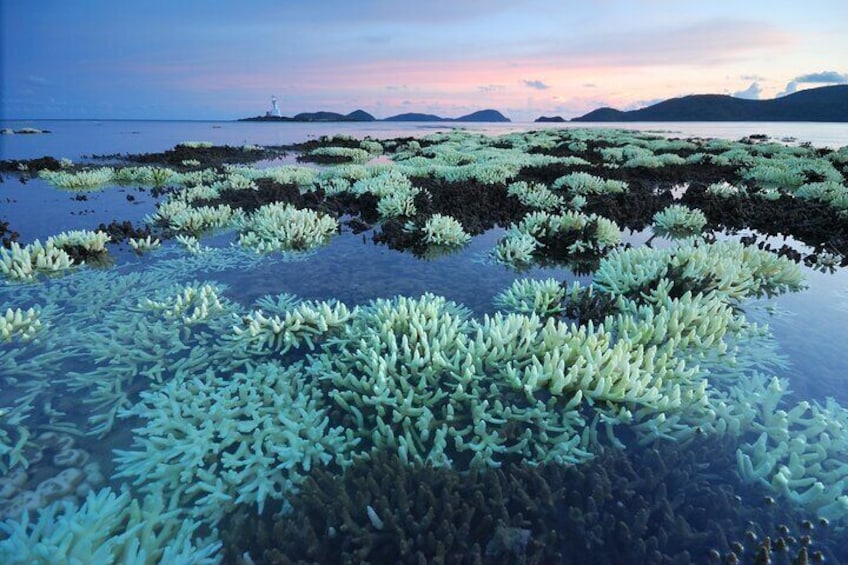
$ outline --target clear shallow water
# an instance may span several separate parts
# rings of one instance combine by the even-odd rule
[[[139,259],[127,253],[118,254],[114,273],[144,272],[148,265],[169,262],[169,268],[179,270],[173,282],[206,281],[222,283],[226,297],[247,308],[266,294],[293,293],[305,299],[338,299],[351,306],[397,295],[416,296],[428,291],[466,305],[478,316],[495,311],[491,299],[518,277],[589,281],[589,277],[577,277],[565,269],[536,269],[520,274],[485,260],[485,253],[493,247],[503,231],[498,229],[477,237],[462,252],[426,261],[373,244],[370,232],[358,236],[347,231],[300,261],[265,261],[252,264],[236,263],[220,270],[194,270],[185,258],[185,271],[179,271],[181,256],[173,249]],[[2,137],[4,158],[49,155],[60,156],[166,150],[180,141],[199,140],[226,143],[284,144],[332,133],[386,137],[427,134],[435,130],[419,125],[405,129],[381,124],[338,128],[339,124],[300,125],[275,124],[107,122],[99,123],[57,122],[49,128],[58,133],[65,123],[73,126],[60,135]],[[848,278],[845,269],[826,275],[805,268],[809,290],[746,306],[752,317],[770,325],[781,352],[789,357],[789,367],[778,374],[788,378],[799,399],[822,399],[830,395],[848,406],[844,377],[848,372],[848,359],[844,347],[848,315]],[[25,242],[69,229],[94,228],[102,221],[130,219],[137,222],[154,208],[155,200],[147,193],[131,189],[108,188],[80,202],[36,179],[22,185],[13,176],[0,186],[0,220],[9,220]],[[764,133],[780,137],[788,135],[819,144],[848,144],[830,124],[754,124],[749,126],[708,124],[704,126],[673,124],[671,135],[720,136],[735,139],[751,133]],[[58,304],[71,318],[57,317],[55,323],[66,329],[78,322],[83,329],[115,328],[99,320],[109,315],[110,302],[104,302],[102,313],[86,311],[84,276],[81,272],[79,287],[68,286],[64,304]],[[94,455],[104,457],[103,471],[108,475],[111,470],[111,449],[127,449],[131,440],[126,424],[120,426],[102,442],[78,441]],[[32,291],[8,288],[0,290],[0,305],[17,304]],[[73,359],[55,368],[57,380],[66,370],[82,373],[94,369]],[[88,412],[72,407],[78,398],[59,400],[54,408],[82,418]],[[153,276],[126,291],[127,295],[171,283],[170,279],[157,282]],[[501,133],[527,127],[516,124],[479,127],[482,132]],[[232,240],[232,234],[222,234],[207,243],[225,248]],[[646,241],[648,233],[629,234],[633,245]],[[95,277],[90,280],[118,286],[117,279]],[[655,123],[645,129],[657,130]],[[655,246],[666,244],[656,239]],[[103,288],[104,295],[113,289]]]
[[[756,133],[779,139],[789,137],[818,146],[835,148],[848,145],[848,127],[840,123],[703,122],[681,123],[619,123],[595,124],[565,123],[561,124],[527,123],[464,123],[460,124],[371,122],[365,123],[264,123],[221,121],[199,122],[149,121],[8,120],[0,122],[0,128],[32,127],[52,131],[42,135],[0,135],[0,159],[28,159],[47,155],[78,160],[84,155],[99,154],[155,152],[165,150],[183,141],[208,141],[218,144],[241,145],[246,144],[285,145],[324,135],[347,134],[360,138],[367,136],[379,139],[410,136],[420,136],[457,127],[473,131],[495,135],[517,131],[566,128],[616,128],[654,132],[672,137],[713,137],[735,140]]]

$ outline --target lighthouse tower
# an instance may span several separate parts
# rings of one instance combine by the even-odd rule
[[[281,112],[278,106],[276,96],[272,96],[272,106],[270,110],[266,112],[266,117],[281,117]]]

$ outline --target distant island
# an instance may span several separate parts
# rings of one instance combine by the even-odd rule
[[[287,117],[268,113],[264,115],[239,119],[238,121],[289,122],[368,122],[377,120],[374,116],[360,109],[345,115],[334,112],[323,111],[307,113],[307,112],[297,114],[293,117]]]
[[[324,111],[299,113],[292,117],[277,115],[273,112],[269,112],[264,115],[239,119],[238,121],[278,122],[369,122],[379,120],[372,115],[360,109],[348,114]],[[446,118],[431,114],[415,113],[405,113],[386,118],[380,121],[405,122],[509,122],[512,121],[496,110],[486,109],[455,118]]]
[[[556,123],[565,122],[566,120],[560,116],[554,116],[550,117],[546,116],[541,116],[533,121],[539,123]]]
[[[510,122],[511,120],[498,111],[491,109],[486,109],[461,116],[457,118],[446,118],[431,114],[413,113],[405,113],[385,118],[384,121],[430,121],[463,122]]]
[[[769,100],[751,100],[716,94],[693,95],[671,99],[638,110],[622,111],[611,108],[600,108],[570,121],[577,122],[688,121],[773,121],[848,122],[848,85],[837,85],[809,89]]]

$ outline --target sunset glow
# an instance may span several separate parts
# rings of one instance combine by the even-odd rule
[[[696,93],[720,93],[752,98],[770,98],[799,89],[848,81],[848,39],[841,23],[848,20],[848,4],[842,0],[772,1],[685,3],[662,0],[583,2],[544,0],[520,2],[470,0],[415,3],[382,1],[254,2],[150,2],[134,5],[96,0],[80,3],[9,1],[2,2],[2,117],[7,118],[100,118],[227,119],[260,114],[268,108],[271,95],[277,95],[283,114],[321,110],[349,112],[360,107],[380,118],[403,112],[422,112],[453,116],[484,108],[496,108],[515,121],[530,120],[542,114],[573,117],[605,105],[629,110],[666,98]]]

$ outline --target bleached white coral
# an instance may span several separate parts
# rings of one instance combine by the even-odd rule
[[[628,183],[622,181],[608,180],[583,172],[574,172],[559,178],[555,181],[552,187],[554,189],[566,188],[573,194],[585,195],[590,194],[621,193],[629,191]]]
[[[528,314],[534,313],[539,316],[548,316],[558,314],[564,311],[563,302],[566,296],[566,291],[557,280],[551,278],[543,280],[527,279],[518,279],[507,289],[496,296],[494,300],[495,305],[514,312]]]
[[[519,181],[509,185],[507,189],[507,193],[512,196],[516,196],[523,205],[544,210],[553,210],[562,206],[564,201],[562,197],[550,191],[545,185],[538,183],[528,183],[524,181]]]
[[[123,167],[116,170],[114,174],[114,181],[119,184],[126,185],[133,185],[159,187],[165,186],[169,184],[176,184],[181,180],[181,176],[175,171],[169,168],[145,166],[137,167]]]
[[[55,247],[64,249],[76,247],[81,248],[90,253],[106,253],[106,244],[111,241],[110,235],[102,231],[80,230],[73,230],[60,233],[50,237],[46,240],[48,245],[52,243]]]
[[[616,222],[594,214],[588,215],[572,210],[557,214],[552,214],[542,211],[538,211],[527,214],[519,223],[510,227],[505,237],[501,239],[493,252],[493,256],[499,261],[508,264],[529,264],[532,260],[532,255],[542,249],[553,240],[562,239],[558,244],[563,246],[568,254],[579,255],[585,253],[602,253],[620,244],[621,234]]]
[[[154,238],[150,235],[143,238],[129,238],[128,242],[131,248],[139,255],[149,252],[160,247],[162,242],[158,238]]]
[[[0,247],[0,270],[7,279],[20,281],[34,281],[39,273],[48,274],[59,274],[78,266],[66,251],[50,241],[42,245],[39,240],[22,247],[18,242],[12,242],[9,248]]]
[[[743,196],[748,192],[745,188],[734,185],[726,181],[721,181],[723,182],[713,183],[707,187],[706,192],[709,194],[723,198],[728,198],[736,196]]]
[[[154,214],[148,215],[145,219],[147,223],[164,225],[175,231],[196,235],[213,229],[227,227],[237,223],[243,218],[243,213],[240,209],[236,210],[225,204],[214,206],[193,206],[188,201],[180,199],[169,199],[168,201],[161,203]]]
[[[353,314],[342,302],[310,302],[291,303],[271,304],[273,309],[270,315],[266,315],[261,309],[253,311],[246,316],[240,318],[241,323],[233,327],[233,339],[253,352],[263,352],[272,351],[282,354],[305,343],[312,350],[318,342],[339,331],[350,319]]]
[[[161,494],[154,493],[147,496],[140,502],[132,497],[126,489],[117,494],[108,487],[97,492],[91,490],[80,507],[64,501],[56,502],[41,510],[34,522],[26,514],[18,520],[9,519],[0,523],[0,562],[9,565],[52,565],[56,563],[145,563],[213,565],[219,562],[220,542],[211,539],[203,540],[196,539],[199,523],[181,518],[178,511],[168,505]]]
[[[338,223],[334,218],[306,209],[298,209],[289,204],[273,203],[261,207],[245,219],[239,233],[239,244],[263,253],[275,251],[305,251],[325,244],[338,229]]]
[[[206,321],[212,316],[223,312],[225,308],[222,303],[220,294],[222,289],[216,285],[207,283],[202,285],[192,284],[176,289],[174,293],[161,300],[155,300],[148,298],[142,299],[138,306],[145,310],[159,312],[167,319],[177,319],[188,325]]]
[[[450,247],[460,247],[466,244],[471,240],[471,236],[464,230],[460,222],[450,216],[439,214],[433,214],[427,221],[422,229],[423,239],[426,244]]]
[[[700,234],[706,225],[707,220],[703,212],[699,210],[689,208],[686,206],[674,204],[667,207],[653,216],[653,230],[658,235],[673,238],[682,238],[689,237]]]
[[[85,191],[98,189],[113,181],[115,170],[111,167],[102,167],[97,169],[82,170],[74,173],[63,171],[57,171],[43,170],[39,172],[39,177],[57,187],[75,191]]]
[[[322,158],[326,157],[343,160],[346,162],[363,163],[371,158],[371,153],[367,150],[363,148],[341,147],[333,146],[327,147],[318,147],[308,152],[308,157]]]
[[[515,228],[508,230],[506,236],[499,240],[492,252],[492,257],[499,262],[508,265],[513,265],[517,266],[528,265],[533,262],[534,254],[539,247],[539,243],[533,235],[521,231]]]
[[[685,242],[668,249],[654,249],[645,247],[614,251],[604,258],[595,274],[594,285],[605,292],[619,296],[626,296],[656,284],[661,278],[673,276],[678,284],[691,285],[703,292],[716,291],[729,300],[741,301],[748,298],[774,295],[803,288],[804,276],[797,264],[787,258],[733,241],[718,241],[714,243]]]
[[[19,308],[16,309],[8,308],[4,315],[0,316],[0,341],[10,341],[16,337],[25,342],[32,340],[37,334],[42,326],[38,310],[34,308],[30,308],[25,311]]]
[[[158,390],[143,392],[141,400],[134,408],[121,412],[122,417],[140,417],[142,424],[134,430],[133,449],[116,451],[118,476],[131,479],[144,492],[159,493],[189,509],[193,518],[211,525],[236,503],[255,504],[260,513],[267,499],[284,500],[294,492],[313,467],[343,463],[352,444],[340,427],[331,427],[322,400],[323,394],[305,374],[300,363],[285,367],[275,363],[264,363],[238,372],[206,370],[202,373],[177,376]]]
[[[769,389],[774,393],[756,406],[758,414],[751,427],[758,436],[755,441],[743,443],[737,451],[737,462],[739,473],[745,481],[762,485],[796,505],[829,520],[848,519],[848,466],[845,462],[845,456],[848,452],[848,410],[829,397],[823,405],[817,402],[802,401],[783,410],[778,404],[786,401],[786,383],[775,378],[770,382]]]
[[[391,218],[401,216],[413,216],[416,212],[416,207],[414,202],[414,198],[418,191],[417,188],[407,192],[401,192],[389,194],[381,197],[377,204],[377,210],[381,217],[386,218]]]

